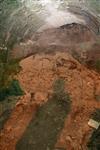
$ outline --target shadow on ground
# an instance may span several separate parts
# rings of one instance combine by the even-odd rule
[[[70,109],[70,104],[69,100],[63,101],[65,100],[60,99],[59,101],[56,97],[52,96],[54,97],[47,101],[47,103],[40,107],[38,111],[35,119],[32,119],[27,129],[24,134],[18,142],[16,146],[16,150],[53,150],[56,148],[54,148],[57,141],[57,137],[59,137],[60,132],[64,125],[64,122],[67,115]],[[58,147],[57,149],[58,150]]]

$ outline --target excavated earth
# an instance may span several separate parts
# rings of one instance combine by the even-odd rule
[[[96,108],[100,108],[100,99],[96,99],[98,97],[100,98],[100,74],[89,68],[92,67],[96,60],[100,60],[100,36],[95,35],[89,28],[84,25],[77,24],[73,23],[74,24],[65,25],[59,28],[55,29],[49,29],[39,33],[37,33],[29,40],[27,40],[15,46],[11,54],[13,58],[21,58],[23,59],[20,63],[22,70],[16,78],[19,80],[23,90],[25,91],[25,96],[20,97],[5,123],[3,128],[0,132],[0,150],[6,150],[25,149],[25,145],[19,143],[24,140],[25,133],[29,131],[31,138],[34,137],[34,141],[30,141],[38,143],[39,138],[35,139],[35,137],[31,131],[30,133],[30,126],[35,133],[36,137],[38,137],[40,132],[42,144],[48,142],[44,140],[44,131],[38,130],[39,124],[37,126],[34,130],[34,123],[36,119],[39,119],[39,123],[41,123],[41,121],[38,114],[38,110],[41,110],[41,107],[46,108],[45,104],[49,106],[48,102],[53,92],[53,86],[54,82],[58,79],[63,79],[65,82],[65,91],[69,93],[71,101],[71,109],[69,113],[62,122],[64,122],[62,128],[60,127],[59,133],[49,140],[53,142],[53,149],[49,149],[49,147],[43,149],[41,143],[36,145],[35,149],[31,149],[34,150],[87,150],[87,143],[94,129],[88,126],[88,122],[92,114]],[[57,106],[52,106],[54,104],[49,104],[53,107],[53,112],[50,113],[58,113],[57,117],[62,117],[60,113],[62,112],[62,107],[57,109]],[[46,128],[50,127],[51,130],[58,132],[56,129],[59,125],[52,127],[50,122],[46,123],[46,121],[44,118],[43,124]],[[49,134],[53,134],[53,132],[48,131],[46,136],[51,137]],[[47,118],[47,120],[52,121],[52,118]],[[29,146],[26,150],[31,150]],[[56,115],[54,119],[57,120]],[[89,64],[88,68],[86,64]],[[54,111],[55,107],[57,111]],[[93,63],[91,67],[91,62]]]
[[[87,150],[87,143],[91,134],[93,130],[92,128],[88,126],[88,122],[93,112],[96,108],[100,108],[100,101],[96,99],[96,96],[100,96],[100,74],[94,71],[87,68],[72,57],[69,53],[65,52],[57,52],[54,54],[40,54],[42,55],[37,54],[27,58],[21,61],[20,65],[22,66],[22,70],[18,76],[20,83],[26,94],[20,98],[15,107],[8,120],[5,124],[3,129],[1,130],[0,137],[0,150],[16,150],[16,145],[26,130],[32,119],[33,121],[37,117],[36,113],[41,106],[47,103],[48,99],[53,92],[53,85],[54,81],[60,78],[65,81],[65,89],[69,94],[72,102],[71,105],[71,109],[69,113],[66,117],[64,121],[64,126],[57,138],[54,149],[75,150]],[[49,148],[45,149],[49,150]]]

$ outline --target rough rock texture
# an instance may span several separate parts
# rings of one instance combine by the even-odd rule
[[[48,29],[38,33],[34,34],[32,38],[29,40],[19,44],[20,45],[16,45],[13,50],[11,56],[14,58],[25,58],[34,54],[46,53],[47,54],[58,52],[67,52],[73,56],[76,59],[81,62],[81,63],[90,65],[91,66],[89,67],[94,66],[96,60],[99,59],[100,59],[100,36],[91,31],[87,26],[75,23],[73,23],[71,24],[64,25],[58,28]]]
[[[93,33],[89,28],[84,25],[73,23],[71,24],[64,25],[58,28],[49,29],[45,30],[42,32],[37,33],[33,35],[33,36],[30,40],[23,42],[25,43],[20,43],[20,45],[16,45],[13,50],[12,53],[12,57],[23,58],[28,57],[26,56],[31,56],[32,54],[44,52],[46,53],[50,53],[58,51],[69,51],[69,53],[70,53],[76,49],[77,51],[77,44],[78,46],[78,55],[82,49],[80,46],[82,43],[86,49],[86,45],[90,45],[97,40],[98,36]]]
[[[58,52],[52,55],[44,55],[46,54],[36,55],[32,56],[26,59],[21,62],[21,65],[23,69],[19,75],[18,78],[21,84],[21,85],[26,92],[26,93],[30,93],[29,96],[21,99],[13,111],[11,117],[5,125],[5,126],[1,133],[0,138],[0,146],[1,150],[14,150],[16,143],[26,128],[27,124],[29,123],[32,116],[36,110],[37,109],[37,105],[41,105],[47,101],[49,96],[52,94],[52,89],[53,83],[56,79],[61,78],[65,79],[66,90],[69,92],[72,102],[71,112],[65,121],[65,125],[61,133],[55,146],[55,147],[59,147],[64,148],[67,150],[87,150],[86,145],[89,138],[89,136],[92,130],[88,125],[88,121],[92,112],[93,112],[95,108],[100,108],[100,102],[96,100],[96,95],[100,95],[100,74],[86,68],[77,61],[71,56],[67,53],[64,53]],[[25,110],[23,107],[23,101],[24,103]],[[15,134],[16,138],[13,137]]]

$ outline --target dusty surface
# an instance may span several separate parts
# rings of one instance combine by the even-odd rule
[[[63,98],[62,97],[64,96],[57,97],[58,93],[56,96],[52,96],[52,98],[49,98],[47,102],[45,103],[40,107],[39,108],[36,114],[36,116],[35,118],[33,117],[26,130],[20,139],[17,143],[16,146],[16,150],[48,150],[54,150],[55,144],[59,135],[61,130],[63,129],[64,125],[65,119],[67,116],[70,110],[70,102],[67,97],[65,102]],[[60,89],[60,86],[59,87]],[[66,94],[67,96],[67,93]]]
[[[15,148],[16,143],[25,130],[27,126],[31,120],[33,116],[34,116],[37,109],[37,105],[34,103],[30,103],[30,101],[31,99],[29,94],[27,94],[21,98],[20,99],[18,103],[16,105],[10,117],[10,118],[5,125],[3,131],[0,132],[0,150],[14,150]]]
[[[66,89],[69,93],[71,97],[72,102],[71,111],[69,115],[66,119],[65,121],[65,125],[61,133],[55,146],[56,147],[62,147],[69,150],[82,150],[82,149],[86,150],[86,144],[87,142],[92,129],[87,125],[89,119],[91,114],[95,108],[100,108],[100,101],[97,101],[96,98],[97,95],[100,95],[100,75],[97,73],[91,70],[91,71],[80,64],[68,54],[66,53],[61,53],[59,52],[53,55],[37,55],[30,57],[26,59],[21,62],[21,67],[22,65],[23,69],[18,78],[19,78],[21,84],[24,90],[31,94],[25,97],[25,98],[27,102],[24,102],[24,106],[25,108],[23,111],[23,105],[19,103],[23,103],[23,98],[21,99],[13,111],[11,117],[5,125],[5,126],[1,133],[0,138],[0,150],[14,150],[15,148],[16,143],[22,135],[37,108],[37,105],[41,105],[48,100],[48,96],[51,95],[52,91],[52,85],[55,79],[59,78],[59,77],[64,79],[66,84]],[[33,97],[35,98],[30,98]]]

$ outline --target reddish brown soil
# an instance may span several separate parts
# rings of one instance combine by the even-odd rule
[[[35,113],[37,109],[37,107],[36,103],[32,103],[30,102],[31,98],[30,100],[30,95],[28,94],[24,96],[19,100],[19,101],[15,107],[10,117],[10,118],[5,125],[3,130],[1,131],[0,136],[0,150],[15,150],[15,147],[16,143],[20,138],[25,130],[29,123],[33,117],[33,114],[35,117]]]
[[[100,95],[100,74],[86,68],[80,64],[67,53],[60,53],[60,52],[53,55],[37,55],[30,57],[26,59],[21,62],[21,65],[23,69],[19,75],[18,79],[19,79],[22,86],[25,91],[28,91],[25,93],[31,93],[29,94],[25,94],[27,95],[20,100],[19,99],[19,104],[17,104],[10,118],[6,124],[5,124],[4,128],[1,133],[0,138],[0,150],[14,150],[15,148],[16,143],[19,139],[25,130],[31,119],[33,115],[36,111],[37,109],[37,105],[41,105],[48,100],[48,96],[51,95],[52,91],[52,85],[54,80],[58,78],[63,78],[65,81],[66,85],[66,89],[69,93],[72,101],[72,106],[71,111],[69,115],[66,119],[64,128],[61,133],[60,137],[58,137],[58,140],[55,146],[56,147],[63,147],[67,150],[86,150],[86,144],[87,142],[92,129],[88,126],[88,121],[92,112],[93,112],[95,108],[100,108],[100,102],[98,102],[95,98],[96,95]],[[34,99],[30,97],[30,94],[34,95]]]

